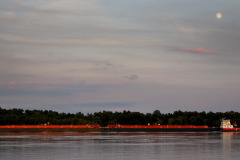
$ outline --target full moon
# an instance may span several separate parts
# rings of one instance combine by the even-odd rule
[[[219,11],[216,15],[217,19],[221,19],[222,16],[220,12]]]

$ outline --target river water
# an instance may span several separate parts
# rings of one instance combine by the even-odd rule
[[[0,133],[0,159],[3,160],[109,160],[154,160],[161,159],[165,160],[176,159],[180,160],[193,159],[211,159],[224,160],[239,159],[240,155],[240,133],[224,133],[220,132],[200,133],[84,133],[72,132],[52,133],[47,132],[43,133]]]

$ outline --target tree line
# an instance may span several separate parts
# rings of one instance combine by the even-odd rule
[[[150,124],[152,125],[156,124],[165,125],[206,125],[210,127],[219,127],[221,122],[219,121],[223,118],[226,118],[240,125],[240,113],[232,111],[223,113],[223,112],[204,112],[190,111],[176,111],[173,113],[162,113],[158,110],[156,110],[152,113],[145,113],[126,111],[120,112],[116,112],[106,111],[84,114],[80,112],[74,114],[72,113],[59,113],[55,111],[49,110],[26,110],[14,108],[15,109],[4,109],[0,107],[0,125],[43,125],[48,123],[54,125],[83,125],[90,124],[104,126],[117,124],[124,125],[146,125]]]

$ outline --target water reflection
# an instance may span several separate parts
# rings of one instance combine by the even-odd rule
[[[166,136],[205,136],[210,134],[207,132],[148,132],[150,133],[144,132],[3,132],[1,133],[0,131],[0,136],[21,136],[32,135],[47,136],[45,135],[52,136],[84,136],[103,135],[107,135],[112,136],[117,135],[126,136],[130,136],[147,135]]]
[[[232,157],[239,156],[239,149],[240,145],[239,147],[240,141],[240,132],[224,132],[222,133],[223,151],[224,155],[228,157]]]
[[[123,159],[127,160],[138,159],[140,160],[155,159],[230,159],[239,157],[238,150],[236,150],[240,147],[239,134],[225,133],[218,132],[216,133],[200,133],[202,132],[194,133],[168,133],[164,132],[160,133],[119,133],[97,132],[90,133],[68,132],[43,132],[41,133],[0,133],[0,151],[1,159],[16,160],[33,159],[37,160],[46,159],[57,160],[94,159],[102,160],[111,159]]]

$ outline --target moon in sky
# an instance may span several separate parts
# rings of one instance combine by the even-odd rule
[[[216,15],[217,19],[221,19],[222,15],[219,11]]]

